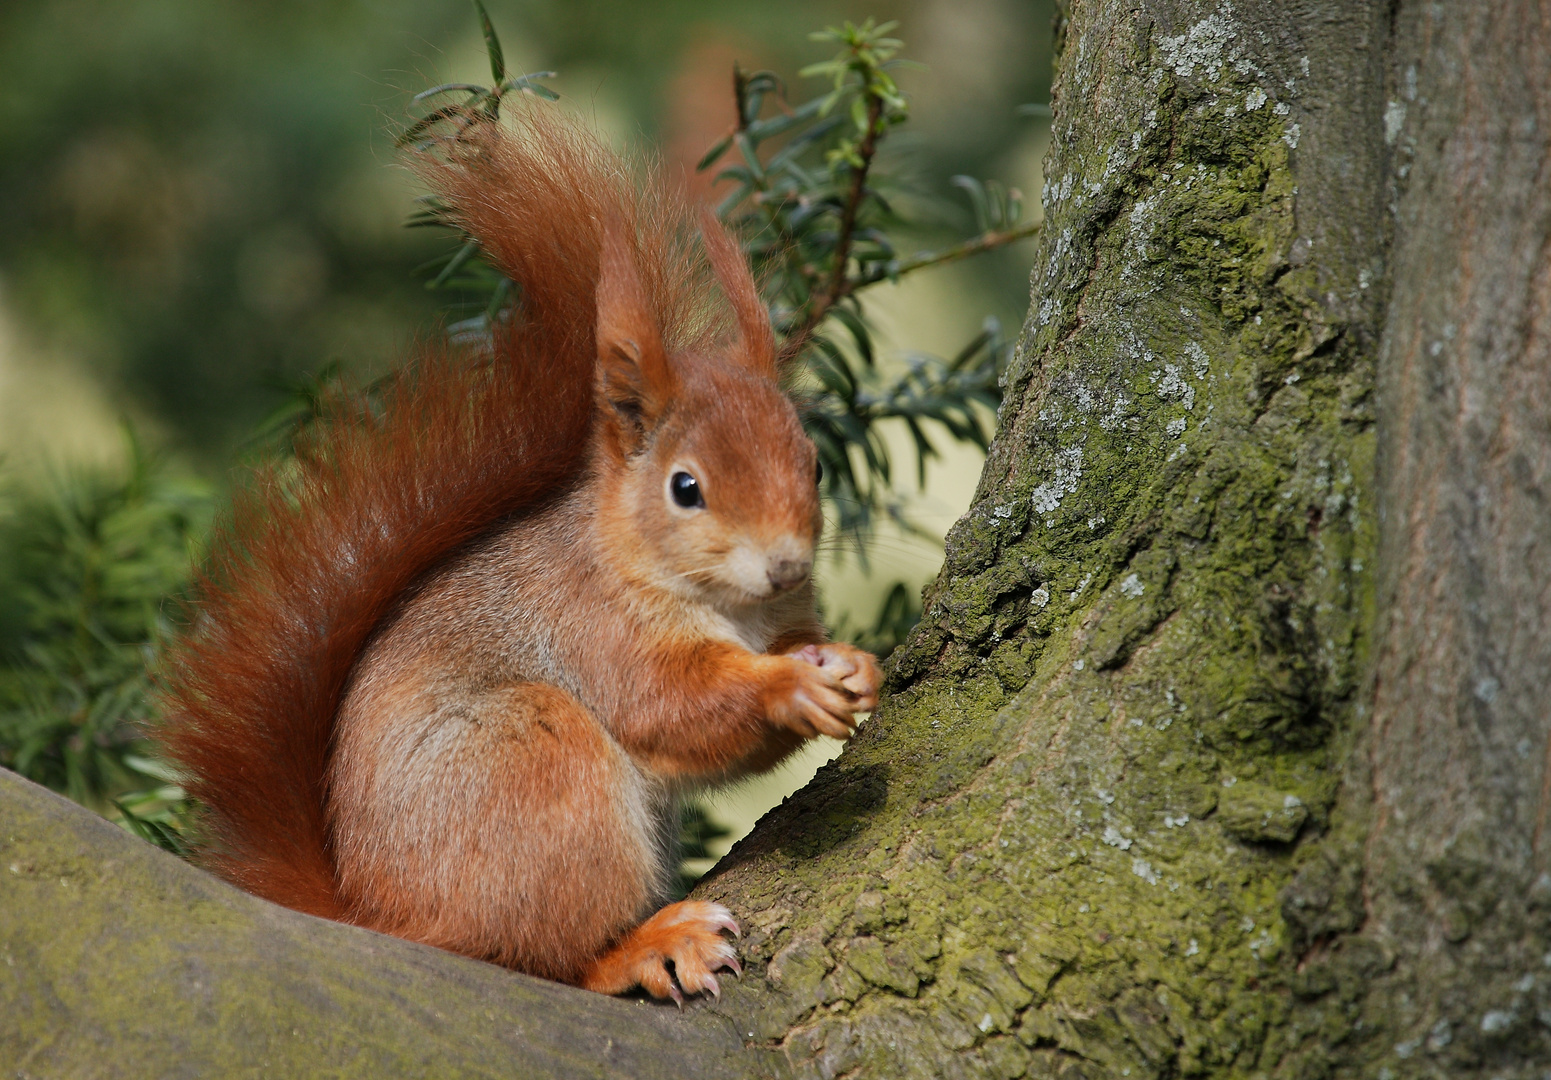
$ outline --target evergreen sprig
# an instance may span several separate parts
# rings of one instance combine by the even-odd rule
[[[83,471],[63,476],[44,492],[7,491],[0,499],[0,764],[103,812],[117,798],[127,818],[138,809],[154,816],[182,799],[173,779],[149,757],[143,726],[150,717],[148,663],[155,648],[169,632],[169,607],[185,594],[192,559],[209,521],[211,499],[202,486],[172,480],[131,438],[129,464],[123,472]]]

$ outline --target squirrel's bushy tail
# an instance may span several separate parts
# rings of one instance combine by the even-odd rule
[[[541,104],[519,102],[512,125],[482,125],[434,155],[422,155],[414,161],[418,172],[445,198],[455,220],[480,242],[493,261],[522,288],[525,326],[559,353],[585,352],[588,366],[592,361],[598,263],[604,222],[612,218],[635,244],[635,269],[665,345],[671,352],[704,345],[726,328],[727,299],[716,284],[698,240],[702,229],[722,229],[689,201],[681,186],[668,182],[650,162],[628,162],[602,145],[592,133]]]
[[[622,161],[576,125],[534,106],[505,128],[485,124],[416,163],[463,225],[519,287],[521,304],[510,325],[497,325],[490,348],[466,356],[428,348],[372,404],[341,397],[301,439],[294,460],[264,468],[236,497],[228,518],[215,534],[185,635],[171,648],[163,673],[161,746],[187,776],[187,789],[204,810],[204,863],[241,887],[280,904],[325,917],[341,918],[327,828],[324,788],[334,719],[354,663],[374,630],[414,580],[502,518],[545,500],[582,478],[593,411],[595,293],[602,222],[612,214],[635,237],[642,283],[668,340],[682,348],[714,327],[706,276],[692,253],[695,212],[658,182],[642,188]]]

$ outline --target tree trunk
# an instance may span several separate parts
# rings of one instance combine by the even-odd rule
[[[734,852],[702,891],[731,903],[756,931],[746,948],[766,964],[722,1005],[760,1045],[779,1047],[800,1076],[1526,1076],[1551,1063],[1548,927],[1546,672],[1551,671],[1551,356],[1551,7],[1544,3],[1091,1],[1063,11],[1043,238],[1036,256],[1031,311],[1008,381],[999,434],[971,510],[954,531],[922,625],[891,666],[889,700],[845,755]]]
[[[69,953],[78,981],[137,957],[135,971],[207,1001],[202,1062],[233,1046],[253,994],[282,1002],[264,1016],[307,1032],[315,1066],[347,1073],[349,1033],[370,1039],[378,1062],[435,1061],[449,1074],[713,1076],[882,1077],[1539,1076],[1551,1063],[1548,719],[1540,700],[1551,663],[1551,382],[1551,7],[1520,2],[1075,0],[1060,15],[1054,136],[1030,313],[1007,383],[1000,430],[971,510],[954,529],[921,626],[891,662],[887,701],[843,755],[739,845],[697,892],[729,904],[744,924],[746,973],[716,1004],[675,1011],[587,997],[410,945],[268,909],[147,850],[93,859],[97,899],[54,891],[47,857],[12,862],[6,962],[26,945],[39,975],[0,999],[0,1047],[29,1047],[31,1075],[72,1075],[49,1031],[89,1013],[105,1057],[153,1020],[115,1004],[124,980],[78,986],[42,944],[50,916],[82,919],[98,944]],[[103,917],[114,872],[138,859],[162,869],[128,875],[126,890],[161,903],[125,923]],[[14,785],[0,795],[61,835],[83,830]],[[261,957],[256,975],[210,965],[207,952]],[[175,963],[142,942],[159,935],[179,942]]]
[[[1379,367],[1380,630],[1373,665],[1368,753],[1365,871],[1368,921],[1363,934],[1396,960],[1369,992],[1365,1014],[1391,1034],[1370,1055],[1399,1075],[1543,1075],[1551,1057],[1551,863],[1546,832],[1551,780],[1547,687],[1551,673],[1551,206],[1551,5],[1542,0],[1402,9],[1385,131],[1393,131],[1396,226],[1390,307]]]

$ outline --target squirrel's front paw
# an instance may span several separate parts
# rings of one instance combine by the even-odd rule
[[[850,705],[857,712],[869,712],[876,707],[881,680],[881,671],[877,660],[872,653],[844,643],[828,643],[821,645],[809,645],[791,654],[827,671],[831,676],[839,680],[840,685],[855,698]]]
[[[822,645],[809,645],[785,655],[796,662],[791,669],[791,685],[770,710],[771,718],[792,728],[808,738],[822,733],[840,739],[848,739],[855,727],[857,713],[871,711],[876,705],[881,676],[877,660],[868,652],[843,643],[829,643]]]

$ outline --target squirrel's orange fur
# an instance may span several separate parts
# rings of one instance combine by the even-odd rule
[[[721,226],[655,181],[639,187],[621,162],[576,127],[534,108],[511,130],[484,125],[423,166],[457,219],[521,288],[520,314],[485,354],[461,359],[430,351],[373,406],[337,406],[298,449],[295,465],[260,475],[214,543],[189,632],[170,655],[162,742],[207,814],[206,864],[237,884],[276,902],[609,993],[640,985],[659,997],[718,990],[714,970],[737,965],[719,931],[737,929],[724,908],[688,900],[659,910],[671,872],[677,798],[687,790],[768,768],[819,732],[843,738],[876,698],[878,666],[865,652],[823,641],[809,577],[821,521],[814,450],[778,386],[773,335],[743,258]]]

